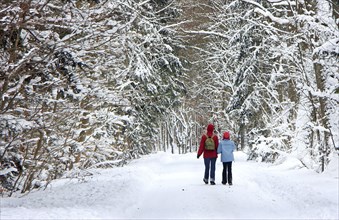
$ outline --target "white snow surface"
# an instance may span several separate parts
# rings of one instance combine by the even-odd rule
[[[216,173],[216,185],[205,185],[202,180],[204,171],[203,158],[197,159],[196,152],[182,155],[158,152],[133,161],[124,167],[90,170],[94,174],[82,181],[66,179],[53,181],[45,190],[38,190],[25,195],[16,194],[9,198],[1,198],[1,220],[8,219],[338,219],[339,214],[338,207],[338,155],[335,155],[326,172],[320,174],[302,167],[297,159],[288,158],[278,165],[269,164],[246,161],[246,155],[242,152],[236,152],[233,167],[233,186],[221,185],[221,179],[222,165],[218,158]]]

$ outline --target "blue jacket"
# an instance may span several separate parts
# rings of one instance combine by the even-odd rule
[[[221,142],[220,140],[217,151],[218,154],[221,153],[221,162],[227,162],[234,161],[234,157],[233,152],[235,149],[235,145],[233,141],[227,139],[223,139]]]

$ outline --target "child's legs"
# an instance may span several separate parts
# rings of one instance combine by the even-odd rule
[[[222,177],[222,183],[225,184],[227,183],[226,176],[226,164],[227,163],[223,162],[223,166]]]
[[[227,162],[227,170],[228,178],[227,178],[229,183],[232,183],[232,160],[231,162]]]

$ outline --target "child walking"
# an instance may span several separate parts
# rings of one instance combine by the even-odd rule
[[[224,132],[223,137],[223,138],[220,142],[217,150],[218,154],[221,153],[221,162],[223,163],[222,180],[222,184],[225,185],[228,181],[229,185],[232,185],[232,161],[234,161],[234,157],[233,152],[235,150],[235,146],[234,142],[230,140],[230,132]]]

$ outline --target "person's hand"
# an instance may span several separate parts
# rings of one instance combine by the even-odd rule
[[[200,155],[197,154],[197,159],[199,159]]]

